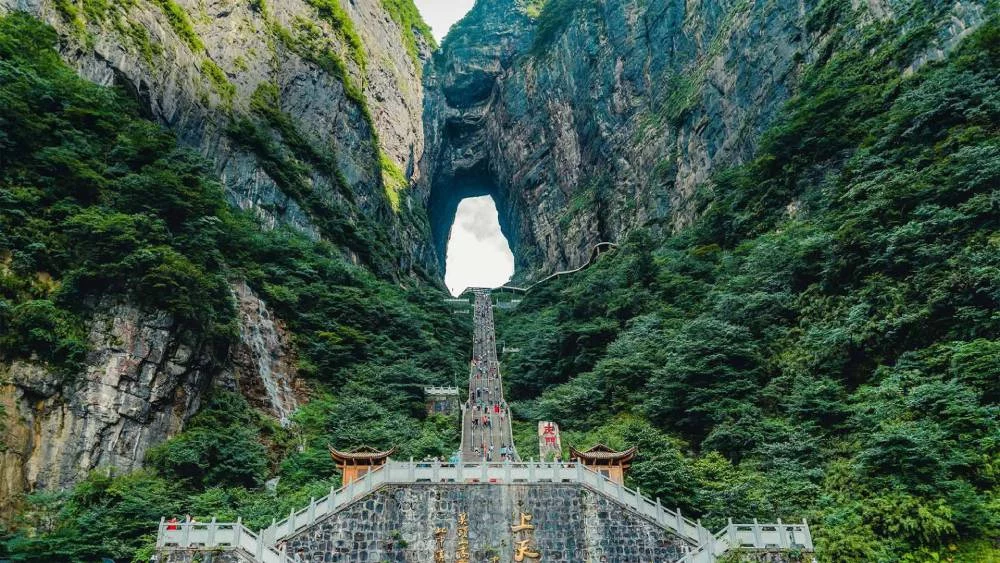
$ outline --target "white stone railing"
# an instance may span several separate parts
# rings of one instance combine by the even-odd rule
[[[158,531],[157,550],[227,550],[241,551],[260,563],[296,563],[291,559],[263,540],[260,535],[253,532],[243,526],[240,520],[234,523],[218,523],[213,519],[210,523],[190,522],[171,523],[161,519]]]
[[[696,522],[684,517],[679,509],[671,510],[643,496],[639,490],[633,490],[612,481],[578,463],[561,463],[525,462],[444,464],[440,462],[401,462],[389,461],[386,465],[318,500],[313,499],[307,507],[290,513],[288,517],[255,535],[240,524],[181,524],[177,530],[168,530],[166,524],[161,521],[157,545],[170,548],[197,545],[212,547],[237,546],[250,554],[263,553],[257,560],[263,563],[287,563],[273,548],[277,543],[311,527],[321,519],[338,511],[384,486],[423,484],[504,484],[508,485],[554,483],[578,484],[621,504],[661,527],[670,530],[697,547],[677,563],[709,563],[725,552],[738,547],[786,549],[796,547],[806,550],[813,550],[807,523],[795,524],[730,524],[717,534],[713,534]]]
[[[712,534],[697,523],[683,517],[679,510],[670,510],[635,491],[616,483],[578,463],[507,462],[503,463],[486,463],[468,462],[456,464],[445,464],[438,462],[389,462],[381,469],[367,474],[362,478],[318,500],[312,500],[309,506],[289,514],[288,518],[274,524],[260,533],[263,539],[271,545],[311,526],[318,520],[339,510],[346,505],[385,485],[402,485],[427,483],[498,484],[577,483],[629,507],[662,527],[670,529],[696,545],[706,542]]]
[[[776,524],[761,524],[755,519],[752,524],[734,524],[730,518],[728,525],[721,531],[711,536],[690,553],[685,556],[676,563],[714,563],[718,557],[733,549],[772,550],[785,550],[796,548],[805,551],[813,551],[813,545],[809,528],[805,520],[798,524],[784,524],[779,518]]]

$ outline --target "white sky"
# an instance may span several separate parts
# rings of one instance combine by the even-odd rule
[[[435,38],[440,42],[452,25],[464,16],[472,7],[475,0],[414,0],[426,23],[431,26]]]
[[[459,204],[447,251],[445,283],[454,296],[468,287],[499,287],[509,280],[514,271],[513,256],[506,240],[500,230],[498,213],[494,200],[489,196],[463,199]]]

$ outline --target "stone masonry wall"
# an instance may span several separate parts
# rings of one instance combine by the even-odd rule
[[[435,529],[446,529],[443,541],[446,561],[456,561],[459,515],[467,513],[470,561],[512,561],[519,541],[530,539],[528,546],[541,553],[542,560],[550,562],[673,562],[681,556],[685,541],[633,513],[610,499],[575,484],[474,485],[428,484],[384,488],[288,540],[288,554],[298,554],[304,562],[406,561],[432,562],[436,548]],[[532,515],[533,531],[513,533],[510,526],[520,522],[521,512]]]

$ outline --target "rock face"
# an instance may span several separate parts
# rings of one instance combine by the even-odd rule
[[[124,302],[100,302],[89,325],[89,352],[84,373],[65,376],[35,362],[19,360],[0,367],[0,380],[6,383],[0,394],[0,404],[7,416],[2,427],[0,455],[0,508],[6,507],[26,490],[67,488],[97,467],[112,467],[126,472],[141,468],[146,451],[180,431],[189,418],[196,413],[207,390],[213,385],[244,393],[255,406],[283,421],[299,404],[293,356],[287,333],[261,300],[243,283],[233,286],[239,318],[240,337],[223,364],[212,358],[226,358],[226,350],[214,350],[182,329],[169,315],[144,312]]]
[[[306,0],[141,0],[137,2],[64,2],[52,0],[0,0],[0,11],[21,10],[38,16],[60,31],[62,56],[84,77],[100,84],[121,86],[134,94],[142,112],[173,130],[181,141],[203,153],[213,164],[232,204],[254,214],[265,227],[287,226],[330,241],[383,275],[403,277],[418,269],[433,272],[434,260],[423,210],[426,197],[400,185],[394,177],[420,175],[415,163],[423,151],[421,67],[431,48],[417,29],[402,29],[380,0],[343,0],[341,14],[322,14]],[[0,426],[0,514],[7,516],[10,503],[25,490],[66,488],[96,467],[139,468],[147,449],[175,434],[197,410],[205,390],[214,385],[243,392],[253,404],[284,421],[298,404],[294,354],[288,334],[262,301],[243,283],[233,287],[238,308],[240,340],[231,350],[206,350],[208,344],[185,332],[167,316],[141,311],[126,302],[100,302],[90,323],[90,353],[83,372],[67,378],[29,360],[0,365],[0,402],[6,415]],[[410,34],[416,43],[416,58],[405,47]]]
[[[378,0],[341,1],[345,23],[320,14],[307,0],[255,1],[144,0],[137,2],[108,2],[103,10],[55,0],[0,0],[0,11],[23,10],[35,14],[61,31],[63,57],[85,77],[100,84],[119,85],[133,92],[146,114],[173,129],[184,143],[194,147],[213,162],[234,206],[253,212],[267,226],[288,225],[318,237],[325,237],[363,259],[378,230],[388,249],[394,250],[393,263],[379,265],[390,275],[434,263],[423,219],[421,195],[405,189],[397,210],[387,192],[402,189],[385,178],[387,172],[416,173],[416,160],[423,152],[421,58],[413,59],[404,46],[403,33],[414,35],[420,57],[428,56],[430,47],[416,30],[402,30]],[[353,239],[328,229],[322,218],[330,215],[353,225],[363,234]],[[167,17],[171,6],[185,13],[183,19]],[[234,125],[255,123],[256,129]]]
[[[380,0],[340,0],[343,14],[320,13],[309,0],[140,0],[133,2],[72,2],[56,0],[0,0],[0,11],[26,10],[60,30],[63,56],[87,79],[133,91],[141,109],[212,161],[233,205],[252,212],[264,226],[287,226],[330,241],[381,275],[402,277],[416,271],[441,272],[448,234],[459,200],[470,195],[493,194],[523,281],[586,262],[596,242],[617,241],[640,224],[680,229],[693,220],[692,194],[715,170],[750,159],[764,130],[796,88],[803,65],[815,60],[832,39],[809,22],[819,0],[758,2],[747,0],[560,0],[562,21],[541,25],[534,10],[540,0],[480,0],[422,72],[430,47],[416,29],[402,29]],[[297,406],[293,353],[281,324],[250,289],[237,284],[241,342],[230,351],[211,350],[164,315],[141,311],[125,302],[102,302],[90,324],[91,353],[85,371],[67,379],[28,359],[0,365],[0,401],[6,414],[0,458],[0,515],[22,490],[66,487],[97,466],[137,469],[147,449],[179,431],[211,384],[239,390],[280,419]],[[934,39],[900,71],[909,72],[943,55],[983,19],[985,0],[963,0],[925,11]],[[902,18],[910,3],[899,0],[855,2],[857,29],[875,21]],[[595,553],[585,534],[573,540],[574,549]],[[405,47],[412,35],[417,57]]]
[[[0,502],[9,501],[20,492],[37,488],[57,489],[69,486],[98,465],[130,470],[140,467],[147,448],[179,430],[187,418],[196,412],[203,393],[212,378],[211,351],[179,335],[174,320],[164,314],[146,314],[129,305],[120,303],[102,303],[89,328],[90,352],[85,373],[66,377],[32,361],[16,361],[2,368],[9,387],[3,394],[7,414],[5,444],[6,448],[0,461],[0,473],[5,476]]]
[[[524,0],[479,0],[474,10],[450,34],[425,75],[425,122],[427,145],[423,181],[430,193],[430,214],[438,258],[443,264],[445,245],[458,200],[469,195],[494,194],[505,234],[512,244],[519,279],[528,280],[583,264],[598,241],[619,242],[631,229],[645,224],[671,232],[694,220],[693,193],[715,171],[751,159],[761,135],[796,88],[804,66],[818,58],[834,37],[810,20],[820,2],[724,0],[601,0],[559,1],[559,16],[534,20]],[[914,17],[908,1],[852,2],[854,13],[847,37],[880,20],[899,19],[915,26],[928,22],[936,32],[930,48],[900,70],[907,73],[928,60],[937,59],[983,19],[984,3],[977,0],[938,4]]]
[[[238,283],[233,287],[239,314],[239,341],[232,347],[226,368],[215,383],[229,390],[239,392],[249,399],[252,405],[271,414],[283,424],[287,424],[290,416],[298,406],[295,375],[295,353],[286,330],[280,320],[274,318],[266,306],[246,283]]]
[[[470,561],[513,560],[520,541],[542,554],[542,560],[557,562],[604,561],[677,561],[688,544],[605,497],[577,485],[563,484],[517,485],[476,485],[417,484],[384,488],[292,537],[286,541],[288,553],[302,552],[304,560],[369,561],[434,561],[438,547],[435,530],[446,529],[442,542],[448,561],[457,555],[459,518],[464,512],[468,520]],[[513,532],[510,526],[520,524],[521,513],[530,514],[531,530]]]

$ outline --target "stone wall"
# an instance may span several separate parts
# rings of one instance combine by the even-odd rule
[[[447,562],[456,560],[460,514],[467,513],[469,549],[472,561],[511,561],[519,541],[529,540],[528,546],[541,553],[543,560],[551,562],[673,562],[681,556],[685,541],[627,510],[610,499],[575,484],[475,485],[433,484],[385,487],[288,540],[288,554],[299,554],[304,562],[351,561],[433,561],[437,545],[435,530],[445,529],[442,541]],[[511,525],[520,523],[522,513],[530,514],[533,530],[513,534]]]

